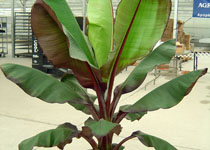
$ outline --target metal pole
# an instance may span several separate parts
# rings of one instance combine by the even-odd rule
[[[83,32],[85,35],[86,27],[86,13],[87,9],[86,4],[86,0],[83,0]]]
[[[174,25],[173,23],[174,28],[173,26],[174,29],[173,32],[174,30],[173,34],[173,38],[177,40],[177,28],[178,14],[178,7],[179,1],[177,0],[175,0],[174,9]]]
[[[15,53],[15,49],[14,44],[15,46],[14,39],[15,41],[14,32],[14,14],[15,4],[15,0],[10,0],[12,1],[11,14],[11,33],[12,47],[12,57],[15,57],[14,51]]]
[[[173,30],[173,40],[174,38],[177,42],[177,32],[178,34],[177,29],[178,15],[178,0],[174,0],[174,15]],[[173,58],[175,59],[175,67],[173,63],[173,67],[175,68],[176,77],[177,76],[177,72],[178,70],[177,66],[178,58],[177,57]]]

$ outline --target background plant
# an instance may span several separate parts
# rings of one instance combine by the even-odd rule
[[[168,63],[175,53],[175,40],[169,40],[152,51],[153,47],[161,37],[170,14],[171,4],[171,0],[121,0],[117,10],[115,19],[111,0],[88,0],[88,18],[89,22],[88,33],[88,38],[82,33],[71,10],[65,0],[36,0],[32,10],[32,18],[31,22],[33,31],[39,43],[45,54],[55,67],[62,68],[71,69],[74,74],[67,74],[58,80],[35,69],[13,64],[2,64],[1,68],[7,78],[14,82],[30,95],[49,103],[68,103],[76,109],[90,116],[85,122],[81,130],[70,123],[65,123],[54,129],[43,132],[20,143],[19,150],[31,150],[34,146],[43,147],[51,147],[56,146],[63,150],[65,145],[71,143],[73,138],[84,138],[91,145],[93,150],[116,150],[123,149],[123,144],[127,141],[133,138],[138,138],[145,146],[152,147],[158,150],[170,150],[177,149],[167,142],[161,139],[137,130],[119,143],[113,145],[113,140],[114,134],[120,135],[121,129],[120,122],[125,118],[132,121],[139,120],[149,111],[154,111],[160,109],[168,109],[178,104],[191,90],[198,79],[207,72],[207,69],[195,71],[179,77],[172,80],[155,89],[131,105],[122,106],[116,111],[117,105],[122,95],[133,91],[141,85],[149,72],[157,65]],[[139,64],[122,83],[114,88],[114,80],[116,75],[126,67],[139,59],[142,59]],[[97,95],[92,95],[87,92],[87,88],[93,89]]]

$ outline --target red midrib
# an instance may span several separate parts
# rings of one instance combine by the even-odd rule
[[[107,105],[111,104],[110,103],[111,98],[111,94],[114,82],[114,79],[118,63],[119,63],[120,57],[122,53],[124,47],[128,36],[130,31],[135,18],[141,2],[143,0],[140,0],[138,4],[133,17],[130,24],[125,36],[125,37],[122,44],[120,48],[120,50],[116,59],[115,64],[114,62],[114,67],[113,67],[111,76],[110,81],[108,92]]]

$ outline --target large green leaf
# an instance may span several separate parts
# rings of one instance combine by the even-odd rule
[[[2,67],[1,68],[6,77],[15,83],[27,93],[32,96],[35,97],[39,98],[44,101],[50,103],[64,103],[69,102],[87,104],[86,97],[74,91],[66,85],[67,84],[62,83],[53,77],[46,74],[38,70],[23,66],[14,64],[4,64],[0,66]]]
[[[71,143],[72,139],[72,138],[77,137],[77,136],[79,132],[75,126],[69,123],[62,124],[64,125],[59,126],[55,129],[50,130],[40,133],[37,135],[25,140],[19,144],[19,150],[32,150],[34,146],[43,147],[51,147],[56,146],[60,148],[61,149],[63,149],[66,144]]]
[[[200,70],[188,73],[172,80],[155,89],[136,102],[135,104],[124,107],[123,105],[120,109],[123,112],[130,114],[135,114],[137,115],[132,117],[132,121],[133,121],[140,118],[145,114],[142,112],[153,111],[163,108],[161,109],[167,109],[172,107],[178,104],[184,97],[185,96],[189,94],[198,79],[207,72],[207,69],[203,69],[205,70]]]
[[[140,141],[146,146],[149,147],[154,147],[155,149],[156,150],[177,150],[176,148],[167,142],[157,137],[152,136],[144,133],[140,131],[136,131],[138,132],[135,132],[131,135],[137,137],[139,140]]]
[[[134,62],[138,59],[146,55],[150,51],[151,51],[154,46],[161,37],[168,20],[170,12],[171,6],[171,0],[155,0],[157,1],[151,0],[122,0],[119,5],[117,10],[115,26],[114,38],[116,45],[116,49],[118,53],[117,56],[121,54],[118,66],[118,70],[121,70],[128,65]]]
[[[101,137],[105,136],[111,132],[113,132],[117,134],[119,134],[121,130],[121,128],[119,124],[114,123],[107,121],[103,119],[101,119],[98,121],[93,120],[90,118],[85,122],[85,126],[89,128],[91,130],[92,134],[96,136],[97,137]]]
[[[89,0],[88,3],[88,19],[89,23],[88,30],[88,36],[91,44],[92,44],[95,54],[97,62],[100,68],[106,61],[107,61],[109,52],[112,50],[113,40],[113,22],[112,5],[112,1],[110,0]]]
[[[51,61],[53,65],[57,67],[68,68],[72,69],[74,65],[74,59],[70,58],[69,55],[68,44],[66,38],[67,38],[63,32],[62,29],[58,28],[62,25],[56,20],[56,17],[50,7],[48,6],[40,0],[33,5],[31,13],[31,21],[32,29],[40,45],[43,50],[49,61]]]
[[[147,73],[153,70],[153,68],[157,65],[170,63],[171,58],[175,55],[176,49],[175,44],[175,40],[170,40],[162,44],[153,51],[141,61],[138,65],[131,73],[128,77],[122,84],[117,87],[115,93],[121,92],[121,94],[124,94],[132,91],[138,88],[143,82],[146,77]]]
[[[32,29],[44,53],[47,57],[48,59],[55,67],[66,68],[72,69],[72,70],[82,86],[89,88],[93,88],[93,83],[90,77],[89,72],[86,65],[84,61],[81,61],[77,59],[75,59],[69,56],[69,47],[70,45],[65,34],[64,35],[62,25],[59,21],[53,10],[46,4],[41,0],[37,0],[35,4],[33,5],[31,13],[31,21]],[[94,68],[92,68],[93,71],[98,80],[102,82],[100,71]]]
[[[112,113],[114,112],[121,96],[121,95],[132,91],[136,89],[142,84],[146,77],[147,73],[153,69],[156,65],[164,64],[165,63],[169,63],[171,59],[175,54],[176,50],[175,44],[175,40],[170,40],[164,43],[159,46],[142,60],[139,64],[131,73],[123,83],[116,87],[114,92],[115,96],[115,101],[112,102]],[[129,114],[125,117],[132,120],[134,119],[132,118],[138,118],[139,115],[139,117],[143,114],[141,113],[139,114]]]
[[[81,31],[79,26],[73,14],[66,1],[64,0],[43,0],[46,4],[50,6],[50,7],[54,12],[55,13],[57,18],[62,25],[64,33],[68,36],[70,43],[70,49],[69,47],[70,52],[70,56],[77,59],[84,61],[86,61],[95,66],[96,66],[94,56],[91,49],[87,46],[89,45],[87,44],[83,34]]]

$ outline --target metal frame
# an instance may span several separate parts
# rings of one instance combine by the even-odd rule
[[[174,13],[174,27],[173,34],[173,38],[176,39],[177,42],[177,28],[178,14],[178,10],[179,0],[175,0]]]
[[[31,17],[31,13],[29,12],[15,12],[14,21],[14,55],[15,56],[19,57],[20,56],[27,57],[31,57],[32,55],[32,33],[30,21]]]
[[[5,54],[8,54],[8,33],[7,29],[8,31],[7,24],[7,17],[0,17],[0,57],[5,57]]]
[[[15,4],[15,0],[12,0],[11,7],[11,33],[12,47],[12,57],[15,57],[14,53],[15,51],[15,49],[14,44],[15,46],[14,41],[15,41],[14,34],[14,14]]]

